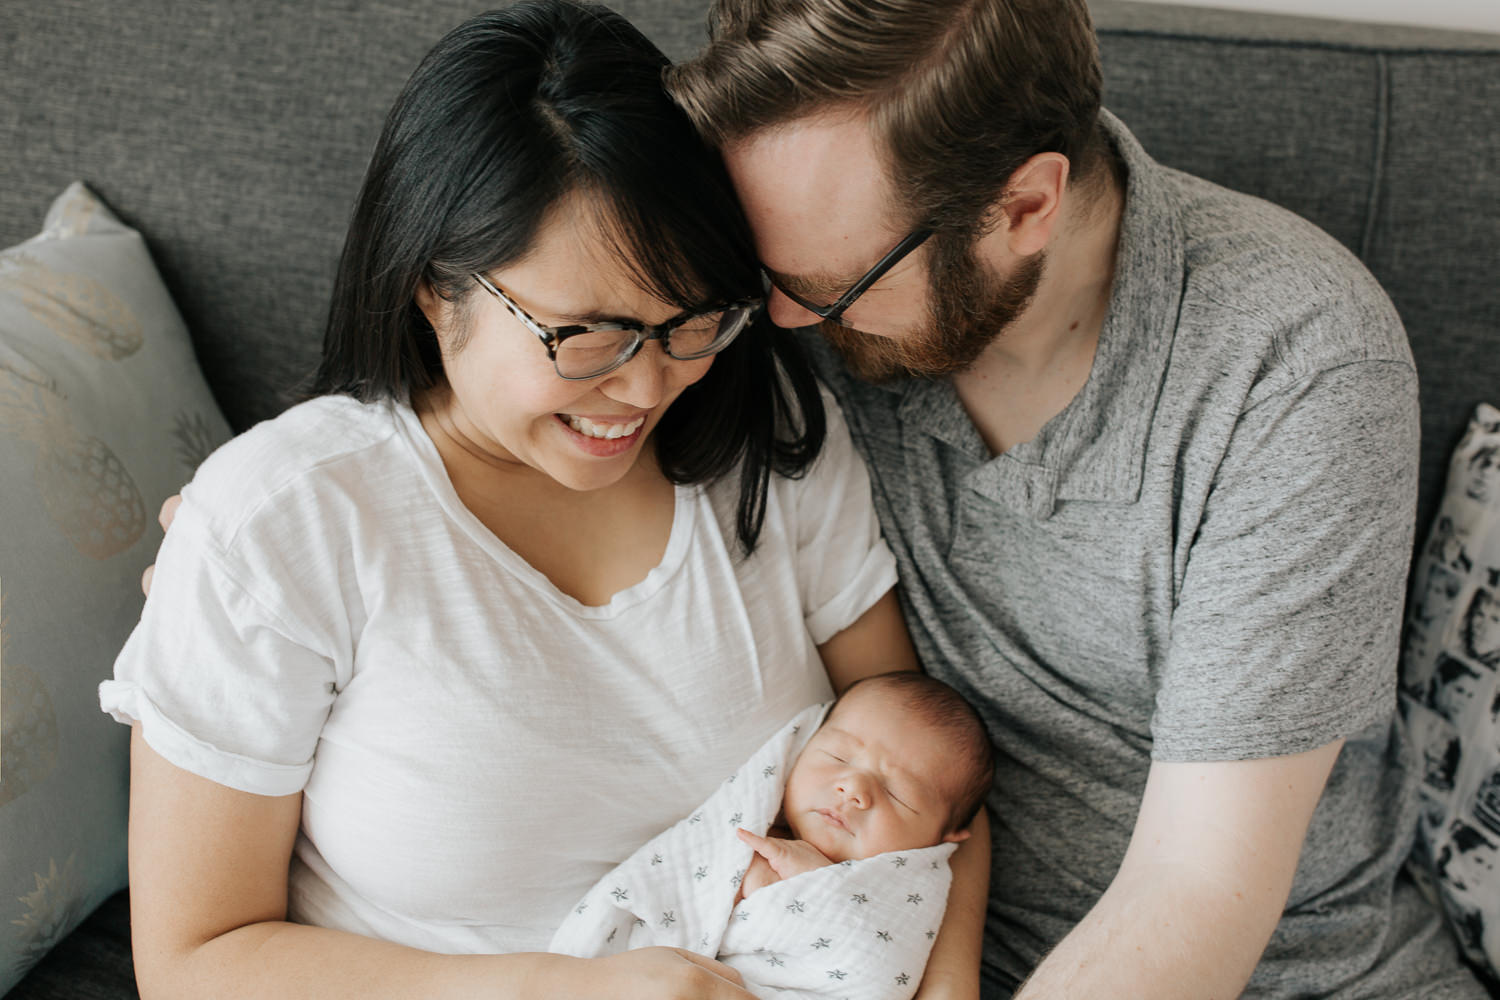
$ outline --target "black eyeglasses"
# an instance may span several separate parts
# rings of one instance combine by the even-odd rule
[[[510,297],[481,274],[474,273],[474,280],[499,300],[525,326],[543,342],[560,378],[582,380],[599,377],[618,369],[634,357],[648,340],[659,339],[667,355],[677,360],[696,360],[724,350],[746,327],[765,304],[760,300],[745,300],[709,310],[685,313],[656,326],[627,321],[551,326],[540,324]]]
[[[766,269],[762,268],[764,280],[802,307],[825,320],[838,322],[845,311],[879,279],[932,235],[932,230],[917,229],[903,239],[832,304],[827,306],[820,306],[777,284]]]

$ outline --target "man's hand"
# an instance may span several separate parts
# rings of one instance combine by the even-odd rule
[[[760,887],[801,873],[828,866],[835,863],[806,841],[760,836],[740,827],[737,832],[741,840],[753,848],[756,855],[742,882],[740,899],[746,897]]]

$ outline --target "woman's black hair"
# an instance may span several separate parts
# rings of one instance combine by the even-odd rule
[[[460,307],[476,289],[471,275],[505,267],[530,251],[549,209],[570,193],[585,193],[601,208],[600,234],[644,291],[684,310],[761,296],[762,287],[750,231],[718,153],[702,140],[660,82],[669,60],[626,19],[602,6],[578,0],[526,0],[508,8],[479,15],[455,28],[423,59],[389,113],[359,194],[336,275],[321,363],[312,383],[312,395],[343,393],[364,401],[412,398],[444,381],[437,338],[414,298],[421,282]],[[658,464],[673,484],[708,483],[740,470],[736,534],[746,552],[753,550],[763,522],[770,475],[801,476],[821,449],[826,422],[816,382],[795,338],[762,317],[716,358],[708,373],[673,402],[652,434]]]

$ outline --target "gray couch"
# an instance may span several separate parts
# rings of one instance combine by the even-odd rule
[[[192,334],[199,360],[225,414],[237,430],[279,411],[318,353],[321,322],[348,209],[385,109],[419,57],[442,32],[478,8],[452,0],[363,5],[352,0],[101,4],[92,0],[0,1],[0,247],[34,234],[46,203],[71,180],[85,178],[128,223],[141,229]],[[1159,160],[1286,205],[1322,226],[1360,255],[1391,295],[1405,321],[1422,378],[1423,434],[1419,538],[1441,492],[1447,456],[1475,403],[1500,394],[1500,37],[1095,0],[1107,78],[1106,101]],[[8,995],[25,1000],[133,996],[126,897],[121,892],[72,933]],[[703,37],[703,0],[614,0],[674,57],[690,52]]]

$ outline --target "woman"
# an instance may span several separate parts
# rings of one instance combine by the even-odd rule
[[[205,464],[183,497],[142,619],[100,695],[104,708],[133,725],[130,856],[136,969],[144,997],[746,997],[733,970],[689,952],[652,948],[591,962],[538,953],[565,911],[598,876],[696,803],[796,710],[867,673],[916,665],[892,596],[893,564],[877,533],[865,479],[836,411],[824,415],[817,388],[790,340],[755,320],[759,287],[750,240],[722,168],[660,89],[664,57],[622,19],[594,6],[538,0],[467,21],[430,52],[391,111],[365,180],[341,262],[314,399],[230,443]],[[960,930],[942,934],[932,987],[976,989],[979,908],[969,901]],[[982,885],[983,857],[960,872]]]

